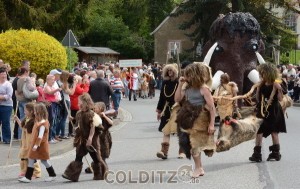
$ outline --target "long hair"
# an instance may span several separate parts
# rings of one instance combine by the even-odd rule
[[[260,64],[257,68],[258,71],[264,83],[265,82],[271,83],[275,82],[275,81],[278,77],[279,76],[278,73],[277,69],[275,65],[270,63],[265,63],[267,64]]]
[[[60,77],[61,82],[63,83],[67,83],[68,81],[69,75],[70,75],[68,71],[64,70],[62,70]]]
[[[87,93],[85,93],[79,96],[79,101],[81,102],[80,105],[80,110],[85,111],[87,111],[93,109],[94,105],[94,103],[89,94]]]
[[[104,112],[106,110],[106,106],[105,103],[101,102],[97,102],[94,104],[94,108],[96,108],[100,110],[102,112]],[[97,111],[96,113],[98,113]]]
[[[31,102],[30,102],[25,105],[25,109],[30,113],[31,118],[35,119],[33,118],[35,118],[34,112],[34,108],[35,104]]]
[[[34,106],[34,110],[35,120],[38,122],[44,119],[47,120],[48,120],[48,112],[46,106],[42,103],[38,103]]]
[[[166,64],[168,65],[164,66],[162,73],[162,76],[164,80],[173,80],[173,81],[178,78],[178,68],[177,64]],[[173,76],[171,77],[168,75],[168,71],[171,70],[173,71]]]
[[[203,63],[201,62],[194,62],[194,63],[189,65],[185,68],[184,75],[186,77],[190,78],[190,79],[189,83],[188,81],[189,87],[196,88],[200,88],[204,85],[208,85],[208,87],[211,87],[211,84],[212,80],[210,68]]]

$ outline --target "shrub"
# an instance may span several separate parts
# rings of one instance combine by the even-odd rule
[[[3,61],[10,64],[12,68],[12,74],[16,73],[18,69],[21,65],[22,60],[29,60],[31,63],[31,71],[36,73],[39,77],[44,77],[48,74],[50,70],[56,68],[65,69],[67,65],[67,56],[65,48],[53,37],[48,35],[44,32],[36,30],[28,30],[23,29],[19,30],[8,30],[5,32],[0,34],[0,59],[3,59]]]

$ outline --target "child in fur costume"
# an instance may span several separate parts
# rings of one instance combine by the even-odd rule
[[[101,156],[99,140],[99,134],[103,129],[102,125],[102,121],[98,114],[91,110],[94,106],[92,99],[88,93],[84,93],[83,95],[79,96],[79,105],[80,109],[76,115],[76,128],[75,132],[74,145],[76,148],[76,156],[75,161],[72,161],[67,167],[62,177],[69,180],[76,182],[78,181],[82,168],[83,164],[82,159],[88,152],[93,160],[91,165],[93,170],[94,176],[93,180],[103,180],[105,176],[107,169],[106,163],[103,160]]]
[[[101,156],[104,162],[105,162],[106,159],[109,158],[112,145],[112,140],[111,135],[109,131],[109,128],[113,125],[113,121],[105,114],[106,107],[104,103],[102,102],[97,102],[96,104],[95,102],[94,109],[95,113],[96,113],[100,116],[102,120],[102,124],[104,128],[102,132],[100,133],[99,138],[100,142],[100,146]],[[92,173],[92,172],[89,166],[88,168],[85,169],[86,174],[87,173]]]
[[[286,127],[284,115],[282,108],[279,102],[283,99],[283,94],[281,84],[275,81],[278,77],[278,73],[275,66],[269,63],[266,64],[262,64],[258,66],[258,71],[262,80],[259,85],[257,91],[257,102],[258,100],[257,109],[257,117],[264,119],[257,133],[256,140],[256,145],[254,148],[254,152],[250,158],[249,156],[249,161],[261,162],[262,160],[261,148],[262,142],[262,137],[268,137],[271,133],[272,137],[273,145],[269,147],[270,153],[266,161],[273,160],[279,161],[281,158],[279,140],[278,132],[286,132]]]
[[[49,147],[48,139],[49,135],[49,129],[48,112],[45,105],[43,103],[39,103],[34,106],[34,108],[35,122],[32,131],[32,139],[31,144],[29,150],[28,160],[28,164],[26,172],[24,177],[19,179],[20,182],[28,183],[32,181],[31,180],[34,170],[34,163],[38,160],[36,159],[40,159],[42,164],[44,164],[49,175],[50,176],[44,180],[48,182],[52,181],[56,179],[56,174],[50,162],[49,161],[50,158]]]
[[[234,109],[237,108],[237,100],[233,101],[224,99],[222,98],[217,98],[220,97],[233,97],[237,95],[238,89],[238,88],[235,82],[230,82],[230,78],[228,74],[226,73],[225,73],[221,75],[220,83],[221,83],[215,91],[213,96],[217,105],[217,111],[220,117],[220,121],[221,120],[225,119],[226,116],[232,116],[233,114]]]
[[[28,163],[28,153],[30,148],[30,144],[32,139],[32,131],[34,124],[34,118],[35,120],[34,113],[34,103],[27,103],[25,106],[25,117],[22,121],[21,123],[20,119],[16,116],[14,118],[15,120],[22,129],[21,144],[19,155],[20,161],[20,165],[21,171],[19,175],[19,179],[20,178],[24,177],[27,169]],[[35,164],[34,162],[34,167],[33,178],[37,178],[41,177],[41,170],[40,166],[38,162],[36,162]]]
[[[178,85],[178,68],[176,64],[167,64],[163,69],[163,81],[159,99],[156,111],[157,113],[157,120],[160,120],[160,124],[158,129],[159,131],[163,131],[164,135],[163,136],[163,141],[161,144],[161,151],[157,152],[157,157],[163,159],[167,159],[170,139],[170,134],[169,130],[163,130],[165,126],[168,122],[170,119],[171,113],[171,109],[175,102],[174,100],[174,96]],[[183,151],[179,149],[179,158],[181,158],[185,157]]]
[[[215,114],[215,110],[213,98],[211,94],[210,88],[211,80],[211,73],[209,67],[202,63],[194,63],[187,66],[184,71],[184,77],[179,77],[179,84],[175,94],[175,102],[181,102],[185,98],[182,107],[179,111],[177,115],[177,123],[181,130],[189,134],[189,140],[191,149],[183,149],[186,151],[190,150],[195,164],[195,168],[192,177],[196,178],[204,175],[204,171],[201,160],[201,151],[204,151],[206,155],[211,156],[215,150],[214,133],[215,129],[214,126]],[[187,83],[187,87],[185,88],[182,87],[185,82]]]

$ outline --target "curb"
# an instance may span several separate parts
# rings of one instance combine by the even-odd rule
[[[74,138],[68,138],[70,139],[65,139],[61,142],[59,142],[55,144],[49,144],[50,148],[50,159],[62,156],[68,153],[72,153],[73,150],[74,152],[73,142]],[[6,163],[7,156],[6,154],[8,151],[8,146],[1,144],[0,153],[5,153],[3,157],[3,160],[0,160],[0,168],[15,166],[19,166],[19,160],[18,156],[19,150],[19,141],[15,140],[12,144],[12,151],[10,155],[10,159],[7,166]],[[132,116],[131,113],[126,110],[122,108],[119,108],[119,118],[113,120],[114,124],[110,129],[111,134],[112,133],[118,131],[132,120]]]

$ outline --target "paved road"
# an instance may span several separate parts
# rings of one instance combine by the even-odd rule
[[[16,177],[19,169],[18,165],[14,165],[7,167],[0,167],[0,188],[72,188],[77,189],[86,187],[91,188],[197,188],[230,188],[269,189],[276,188],[280,189],[295,188],[300,188],[300,161],[299,156],[300,152],[298,136],[300,136],[299,122],[300,108],[296,107],[288,109],[289,119],[287,119],[288,134],[280,134],[282,158],[281,162],[269,162],[265,161],[268,155],[268,147],[271,143],[271,138],[264,139],[263,154],[263,162],[259,163],[249,163],[248,158],[252,153],[254,141],[246,142],[234,148],[229,151],[215,154],[212,158],[203,157],[203,162],[206,173],[204,177],[194,180],[195,183],[188,183],[181,181],[186,177],[178,177],[177,173],[177,169],[192,165],[192,161],[187,159],[177,159],[177,153],[178,149],[176,136],[172,137],[168,160],[161,160],[156,158],[156,152],[160,149],[160,145],[162,138],[162,134],[157,131],[158,123],[155,119],[156,118],[155,111],[157,101],[157,97],[153,99],[138,99],[138,101],[129,101],[125,99],[121,102],[121,106],[125,111],[125,121],[113,129],[112,137],[113,139],[113,144],[111,156],[107,162],[111,172],[108,177],[108,181],[92,181],[92,176],[82,172],[78,183],[68,182],[60,177],[68,163],[75,158],[75,152],[73,151],[51,158],[51,161],[58,175],[57,180],[51,183],[45,183],[42,178],[34,180],[31,184],[18,183]],[[47,174],[43,167],[43,176]],[[174,172],[176,176],[172,178]]]

